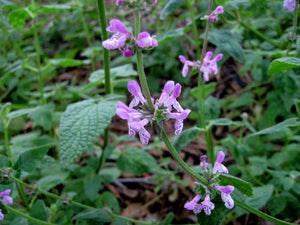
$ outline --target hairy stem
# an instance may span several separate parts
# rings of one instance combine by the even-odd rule
[[[106,95],[114,93],[113,92],[113,88],[111,83],[110,66],[110,59],[109,52],[107,49],[103,48],[104,69],[105,77],[105,93]],[[106,30],[107,24],[106,16],[106,12],[104,0],[97,0],[99,19],[101,28],[102,40],[104,40],[108,39],[108,35]],[[104,144],[102,147],[103,150],[100,159],[97,170],[98,171],[101,169],[105,162],[104,155],[105,150],[108,142],[109,134],[109,127],[107,127],[104,132]]]
[[[8,157],[9,158],[10,158],[11,160],[12,156],[10,148],[9,139],[8,123],[6,116],[4,116],[3,119],[4,135],[5,140],[3,141],[5,141],[5,145],[6,153]]]
[[[137,66],[139,78],[142,90],[143,93],[147,101],[148,109],[149,107],[150,112],[153,112],[154,110],[153,104],[152,104],[150,92],[147,82],[146,76],[144,70],[144,66],[143,62],[142,51],[141,49],[137,49],[136,55],[137,59]],[[134,13],[134,19],[135,29],[134,34],[135,32],[135,38],[137,39],[140,32],[140,12],[137,10],[135,10]]]

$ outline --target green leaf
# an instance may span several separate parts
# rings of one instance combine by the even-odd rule
[[[218,48],[227,53],[239,62],[243,63],[245,60],[243,50],[235,34],[232,33],[228,31],[216,30],[215,30],[209,33],[209,41],[218,47]]]
[[[43,221],[47,221],[48,217],[45,203],[43,203],[45,202],[44,201],[40,200],[40,199],[36,201],[30,209],[30,211],[29,215],[35,218],[39,219]],[[28,223],[31,225],[35,225],[37,223],[30,222],[32,223]]]
[[[52,125],[52,117],[54,110],[54,104],[47,104],[49,105],[45,105],[37,107],[34,111],[30,112],[28,116],[34,121],[33,125],[34,127],[39,126],[43,127],[45,131],[46,130],[50,130],[50,129]]]
[[[183,36],[184,34],[184,28],[179,28],[174,30],[166,32],[165,32],[162,34],[158,36],[157,41],[158,41],[160,45],[165,43],[171,40],[180,36]]]
[[[180,8],[184,1],[180,0],[169,0],[166,4],[162,10],[161,14],[160,15],[160,19],[163,20],[170,14],[175,12],[176,10]]]
[[[97,207],[101,208],[103,207],[107,207],[111,209],[113,213],[118,214],[120,213],[120,206],[117,198],[111,192],[105,191],[106,192],[102,193],[99,199],[99,201],[97,201]]]
[[[23,9],[19,9],[12,11],[9,15],[8,20],[9,22],[15,29],[20,30],[24,27],[26,20],[30,19],[30,16],[27,10]]]
[[[246,93],[244,94],[237,99],[236,98],[232,104],[230,104],[229,108],[236,108],[244,106],[246,106],[250,105],[253,101],[254,95],[251,93]]]
[[[185,146],[189,144],[190,142],[198,137],[200,132],[200,129],[196,127],[195,127],[184,130],[179,136],[178,136],[174,143],[174,146],[178,153],[184,146]]]
[[[240,191],[249,197],[253,195],[252,189],[252,185],[249,183],[239,178],[226,174],[221,174],[219,177],[221,181],[221,185],[232,185]]]
[[[31,150],[25,152],[20,155],[17,161],[13,167],[15,170],[22,171],[31,172],[37,168],[40,165],[41,161],[44,157],[48,151],[51,146],[51,144],[50,144]]]
[[[161,223],[161,225],[170,225],[172,221],[173,220],[175,215],[174,214],[173,212],[170,212]]]
[[[125,153],[122,154],[119,158],[117,162],[117,167],[118,165],[119,169],[125,172],[130,173],[137,175],[142,175],[143,173],[154,172],[158,171],[160,169],[159,168],[154,158],[149,154],[141,149],[140,149],[133,147],[125,147]]]
[[[11,112],[7,115],[8,120],[9,119],[12,119],[22,116],[26,115],[35,111],[37,109],[35,108],[30,108],[26,109],[22,109]]]
[[[270,75],[271,75],[282,72],[282,71],[295,68],[300,67],[300,60],[299,58],[291,57],[284,57],[277,59],[273,60],[269,68],[268,73]]]
[[[294,117],[296,118],[291,118],[284,121],[271,127],[264,129],[258,132],[254,133],[249,136],[252,136],[259,135],[270,134],[281,131],[283,129],[289,127],[296,127],[300,126],[300,122],[298,118]]]
[[[74,217],[73,216],[73,220],[85,220],[96,223],[99,225],[101,225],[105,223],[111,222],[111,218],[107,212],[103,209],[94,209],[92,210],[91,210],[78,214]]]
[[[210,83],[209,83],[205,85],[204,86],[204,98],[206,98],[215,90],[217,83],[213,82],[212,82]],[[192,94],[194,98],[198,98],[198,87],[195,88],[194,87],[191,91],[191,95]]]
[[[43,190],[47,191],[59,184],[63,183],[66,179],[68,177],[69,173],[65,172],[61,172],[56,174],[51,174],[43,177],[39,180],[38,180],[37,184],[40,189]]]
[[[208,126],[208,127],[217,126],[238,126],[238,123],[226,118],[220,118],[218,119],[210,120]]]
[[[104,183],[109,183],[113,182],[121,175],[121,171],[117,168],[104,168],[100,170],[99,174],[101,177]]]
[[[253,190],[253,197],[247,197],[244,201],[244,203],[258,209],[262,208],[268,201],[271,197],[274,189],[274,186],[269,184],[270,185],[267,185],[259,187],[254,187]]]
[[[73,162],[79,155],[85,151],[90,150],[99,135],[101,135],[106,127],[109,125],[112,117],[115,113],[116,107],[116,101],[108,101],[104,100],[99,102],[92,100],[86,100],[68,106],[65,112],[62,114],[60,122],[60,148],[61,156],[60,161],[63,166],[66,166]]]
[[[98,175],[94,175],[87,177],[84,181],[84,191],[86,196],[92,201],[93,201],[100,196],[98,196],[98,191],[102,188],[102,184],[101,186],[102,181],[101,177]]]
[[[88,61],[80,60],[71,59],[65,58],[61,58],[59,59],[52,59],[51,58],[50,63],[56,66],[59,66],[67,68],[68,67],[75,67],[84,65],[89,63]]]
[[[55,4],[51,5],[42,5],[38,7],[38,11],[41,13],[45,13],[45,14],[49,13],[64,12],[66,10],[72,9],[73,8],[69,5],[59,4]]]
[[[287,203],[286,198],[287,197],[280,195],[279,195],[272,197],[272,199],[268,202],[267,206],[269,211],[270,211],[271,215],[274,216],[282,212],[285,208]]]
[[[114,79],[118,77],[119,78],[133,76],[137,76],[137,72],[133,69],[133,65],[131,64],[128,64],[113,68],[110,70],[111,74],[111,77]],[[101,70],[97,70],[92,73],[89,79],[90,82],[93,82],[104,81],[105,73],[103,69],[99,69]]]

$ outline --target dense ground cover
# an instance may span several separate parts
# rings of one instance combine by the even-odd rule
[[[174,224],[299,224],[300,168],[300,94],[299,59],[300,51],[299,26],[297,26],[299,1],[269,1],[237,0],[194,1],[190,0],[146,1],[85,0],[63,1],[22,1],[0,0],[0,91],[1,95],[0,150],[0,224]]]

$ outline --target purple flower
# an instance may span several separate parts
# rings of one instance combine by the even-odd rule
[[[179,113],[169,113],[169,118],[174,119],[176,120],[174,124],[175,131],[175,135],[179,135],[182,131],[183,127],[183,120],[186,119],[191,111],[190,109],[186,109]]]
[[[105,29],[109,32],[114,33],[114,35],[110,38],[102,42],[103,47],[109,50],[112,50],[122,48],[125,44],[126,40],[130,38],[131,34],[130,33],[122,23],[122,22],[117,19],[112,19],[109,24],[109,26]]]
[[[201,66],[200,70],[203,74],[204,79],[205,81],[209,81],[209,75],[212,74],[217,74],[218,72],[217,62],[221,60],[223,58],[223,54],[219,53],[214,59],[211,59],[213,55],[213,53],[209,51],[210,52],[207,52],[203,60],[203,62]]]
[[[145,32],[141,32],[138,37],[137,44],[140,48],[149,48],[158,46],[158,44],[157,40],[153,37],[151,37],[149,33]]]
[[[118,100],[116,113],[119,117],[128,121],[129,135],[130,137],[134,137],[138,132],[140,140],[140,141],[142,145],[147,145],[149,141],[151,134],[145,129],[144,125],[145,126],[149,123],[149,119],[145,118],[143,120],[142,116],[144,115],[138,111],[137,110],[127,106],[123,103],[119,101]]]
[[[11,192],[11,191],[12,190],[8,189],[2,192],[0,192],[0,197],[4,198],[2,199],[2,203],[4,204],[7,204],[12,205],[13,203],[13,199],[9,196]]]
[[[290,12],[294,11],[297,3],[296,4],[296,0],[284,0],[283,7],[284,5],[284,9],[285,8]]]
[[[130,48],[123,49],[122,47],[121,51],[123,52],[123,56],[129,58],[133,55],[132,49]]]
[[[227,209],[232,209],[234,206],[234,202],[231,196],[230,195],[233,191],[234,190],[234,186],[228,185],[226,186],[215,186],[214,188],[219,191],[221,192],[221,197],[224,203],[225,203],[225,207],[229,208]]]
[[[189,70],[189,66],[193,67],[194,65],[195,64],[191,61],[187,60],[184,56],[180,55],[179,58],[180,61],[184,64],[182,72],[182,76],[185,77],[186,77],[187,73],[188,75]]]
[[[121,6],[123,3],[123,1],[121,0],[117,0],[116,3],[117,6]]]
[[[207,156],[206,155],[202,155],[201,158],[201,163],[200,164],[203,169],[203,170],[207,172],[207,164],[208,166],[207,160]]]
[[[213,168],[213,172],[214,174],[219,173],[226,173],[227,175],[228,171],[228,170],[222,163],[225,157],[225,155],[223,151],[219,151]]]
[[[143,105],[146,101],[142,93],[141,89],[139,85],[136,81],[130,81],[129,83],[128,81],[127,88],[128,90],[134,97],[130,104],[129,105],[130,108],[132,108],[136,106],[140,103]]]
[[[200,204],[198,204],[198,202],[201,198],[201,195],[197,194],[191,201],[185,203],[184,208],[188,210],[194,210],[192,211],[196,214],[199,214],[200,213],[202,209],[202,205]]]
[[[206,196],[203,202],[201,202],[202,207],[206,215],[210,215],[211,213],[211,209],[212,211],[215,207],[215,205],[210,201],[210,197],[209,194],[206,194]]]
[[[2,209],[0,209],[0,221],[3,221],[4,217],[3,212],[2,214]]]
[[[219,5],[220,6],[216,6],[218,7],[207,17],[208,21],[213,22],[219,21],[218,20],[218,15],[222,14],[224,13],[224,9],[223,6]]]
[[[157,0],[152,0],[152,3],[156,4],[157,2]]]

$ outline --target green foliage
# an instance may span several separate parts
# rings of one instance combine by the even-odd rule
[[[277,59],[273,60],[269,68],[268,73],[269,75],[273,75],[274,74],[279,73],[286,70],[295,68],[300,67],[300,60],[299,58],[291,57],[284,57]]]
[[[117,162],[118,168],[123,171],[129,173],[131,173],[137,175],[141,175],[145,173],[154,172],[158,172],[159,168],[154,158],[149,154],[141,149],[136,148],[132,147],[126,147],[125,149],[125,153],[122,154],[119,158]]]
[[[174,143],[174,145],[175,149],[179,152],[182,148],[190,143],[190,142],[198,137],[200,132],[200,129],[196,127],[195,127],[184,130],[179,136],[178,136]]]
[[[172,13],[173,13],[178,9],[180,8],[183,2],[182,0],[169,0],[166,4],[162,10],[161,14],[160,15],[160,19],[162,20],[166,19],[166,17]]]
[[[73,162],[79,155],[85,151],[90,150],[97,137],[102,134],[104,130],[110,123],[111,117],[115,114],[116,102],[110,101],[105,100],[97,102],[93,100],[88,100],[80,102],[68,106],[65,112],[61,115],[60,132],[60,148],[61,156],[60,160],[63,166],[66,166]]]
[[[226,185],[233,185],[233,186],[244,194],[250,197],[253,195],[252,190],[252,185],[250,183],[243,180],[239,178],[226,174],[221,174],[219,177],[221,181],[221,185],[225,186]]]
[[[100,225],[105,224],[103,223],[111,222],[111,218],[107,212],[103,209],[92,209],[94,210],[90,210],[77,214],[74,218],[73,216],[73,220],[82,221],[87,221],[91,223],[96,223]]]

